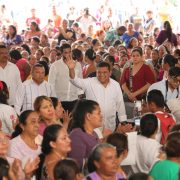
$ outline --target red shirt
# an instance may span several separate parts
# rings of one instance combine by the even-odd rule
[[[155,78],[153,73],[151,69],[148,65],[144,64],[143,64],[141,68],[139,70],[133,77],[132,80],[133,78],[132,89],[133,91],[131,92],[134,92],[138,90],[147,84],[147,83],[152,84],[155,82]],[[122,86],[125,82],[127,86],[129,88],[130,88],[129,85],[130,83],[129,82],[130,72],[130,68],[129,67],[124,70],[121,78],[121,82],[120,82]]]

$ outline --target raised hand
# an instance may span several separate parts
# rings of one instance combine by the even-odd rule
[[[9,172],[9,178],[12,180],[16,180],[20,179],[21,174],[22,170],[22,164],[20,160],[16,159],[15,159],[10,167]]]
[[[68,110],[66,111],[64,111],[63,116],[63,125],[67,130],[68,128],[69,122],[71,121],[72,117],[72,113],[70,112],[69,114]]]
[[[25,165],[24,170],[26,176],[30,176],[38,167],[40,161],[39,157],[37,157],[32,161],[31,162],[29,158]]]
[[[65,62],[65,63],[68,67],[70,70],[75,68],[76,64],[76,62],[69,56],[70,57],[66,57]]]

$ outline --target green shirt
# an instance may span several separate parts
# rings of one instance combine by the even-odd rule
[[[150,176],[154,177],[153,178],[153,180],[178,180],[179,178],[178,179],[178,174],[180,167],[180,165],[172,161],[168,160],[164,160],[162,161],[158,161],[153,167],[150,172]]]

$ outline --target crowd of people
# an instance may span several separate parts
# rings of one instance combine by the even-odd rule
[[[53,6],[54,18],[48,20],[48,25],[43,29],[39,28],[40,20],[35,13],[35,9],[31,9],[32,17],[27,18],[26,23],[28,29],[19,34],[16,26],[12,24],[6,27],[1,23],[0,56],[0,179],[21,180],[35,179],[40,180],[127,180],[180,180],[180,64],[180,41],[179,34],[174,33],[169,21],[163,21],[163,29],[156,27],[152,15],[152,11],[147,12],[148,18],[144,25],[138,26],[133,16],[125,24],[115,25],[110,21],[111,17],[105,21],[101,21],[101,10],[97,16],[90,15],[89,8],[85,8],[83,14],[75,20],[70,13],[67,19],[63,19],[58,14],[58,10]],[[124,163],[130,157],[128,163]]]

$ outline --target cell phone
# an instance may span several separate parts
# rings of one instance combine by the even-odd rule
[[[136,126],[140,126],[140,118],[135,118],[134,121]]]

